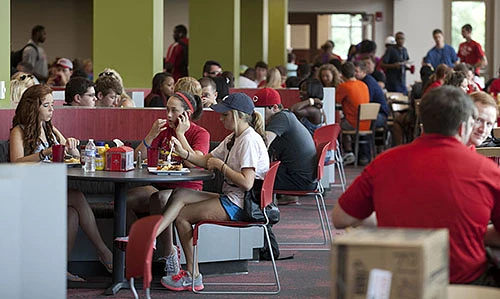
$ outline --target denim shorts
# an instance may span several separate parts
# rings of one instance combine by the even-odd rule
[[[235,204],[225,195],[220,195],[219,199],[221,204],[229,217],[231,221],[246,221],[247,217],[244,211],[240,207]]]

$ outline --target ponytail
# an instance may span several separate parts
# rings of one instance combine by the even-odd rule
[[[254,129],[262,138],[265,144],[267,144],[267,140],[266,135],[264,128],[264,120],[261,114],[255,111],[254,111],[252,115],[252,119],[250,124]]]

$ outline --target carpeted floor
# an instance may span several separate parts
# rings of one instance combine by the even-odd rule
[[[292,259],[278,260],[277,263],[282,292],[272,297],[279,298],[328,298],[330,293],[330,250],[316,251],[287,251],[282,245],[280,258],[294,255]],[[285,242],[296,241],[321,241],[322,235],[318,214],[313,198],[301,198],[300,205],[294,205],[280,206],[281,216],[280,222],[274,226],[273,230],[277,237],[278,241]],[[218,281],[230,282],[272,280],[271,261],[249,262],[249,273],[244,275],[204,276],[204,282],[213,282]],[[111,297],[102,295],[104,288],[96,288],[92,289],[68,289],[67,298],[134,298],[130,290],[122,290],[116,295]],[[203,296],[188,291],[182,292],[173,292],[162,288],[158,282],[161,277],[154,277],[151,298],[191,298]],[[326,192],[325,199],[330,219],[333,206],[341,193],[340,187],[336,187]],[[361,172],[362,167],[348,166],[346,170],[348,185]],[[212,295],[213,298],[233,298],[237,295],[222,296],[218,295]],[[91,280],[110,281],[110,277],[98,277]],[[139,294],[144,297],[144,292],[140,289]],[[257,298],[267,296],[251,296]],[[343,233],[338,231],[333,234]]]

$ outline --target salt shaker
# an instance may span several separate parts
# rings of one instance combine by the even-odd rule
[[[141,169],[142,168],[142,164],[143,160],[142,159],[142,155],[141,151],[138,151],[137,154],[136,167],[137,169]]]

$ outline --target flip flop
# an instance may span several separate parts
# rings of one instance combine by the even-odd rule
[[[100,257],[99,256],[99,260],[102,265],[106,268],[107,272],[111,274],[112,272],[113,274],[113,263],[111,262],[106,262]]]
[[[86,280],[82,278],[77,275],[73,274],[69,272],[67,272],[67,280],[73,282],[85,282]]]

